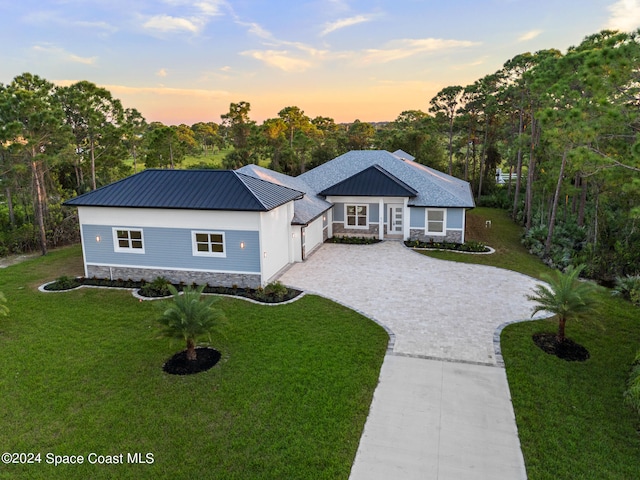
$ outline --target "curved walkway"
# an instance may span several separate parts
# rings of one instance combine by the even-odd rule
[[[532,304],[525,298],[538,281],[524,275],[497,268],[436,260],[409,250],[400,242],[389,241],[367,246],[325,244],[305,262],[294,265],[279,278],[284,284],[322,295],[355,309],[386,327],[395,338],[381,368],[379,381],[352,469],[350,480],[400,478],[404,480],[419,479],[455,480],[492,478],[508,480],[526,478],[506,376],[494,349],[494,333],[501,324],[530,318]]]

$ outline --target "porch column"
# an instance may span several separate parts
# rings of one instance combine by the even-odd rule
[[[411,223],[410,212],[408,206],[408,197],[403,198],[403,240],[407,241],[410,237],[410,221]]]
[[[381,197],[379,200],[379,240],[383,240],[384,238],[384,216],[385,212],[384,210],[385,206],[384,205],[384,198]]]

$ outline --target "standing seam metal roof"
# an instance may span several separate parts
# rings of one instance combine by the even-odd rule
[[[303,193],[283,186],[249,177],[230,170],[165,170],[149,169],[69,200],[64,204],[71,206],[88,206],[209,210],[262,211],[267,211],[288,202],[302,197]]]
[[[414,189],[395,177],[378,165],[373,165],[324,190],[318,194],[325,196],[385,196],[412,197],[416,196],[418,192]]]

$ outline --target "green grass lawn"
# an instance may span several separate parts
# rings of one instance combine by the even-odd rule
[[[80,249],[72,246],[0,271],[0,289],[7,297],[11,316],[0,319],[0,433],[2,452],[41,452],[41,464],[0,466],[0,479],[103,478],[331,479],[348,478],[389,338],[381,327],[357,313],[317,296],[307,296],[289,305],[263,306],[223,297],[218,304],[229,319],[213,346],[222,352],[222,360],[209,371],[191,376],[169,376],[161,370],[164,360],[185,347],[156,337],[157,302],[139,302],[126,291],[84,288],[62,293],[39,293],[35,287],[62,274],[81,274]],[[47,464],[46,454],[85,456],[85,464],[54,466]],[[88,465],[88,454],[123,455],[124,465]],[[153,454],[153,464],[127,464],[127,453]]]
[[[587,321],[567,324],[567,336],[587,348],[592,356],[587,362],[567,362],[545,353],[533,344],[531,336],[538,332],[555,332],[558,324],[553,319],[512,324],[502,332],[501,345],[529,480],[619,479],[624,480],[640,478],[640,419],[622,404],[622,399],[634,355],[640,348],[640,309],[621,299],[612,297],[608,290],[600,294],[601,305],[599,313]],[[468,212],[468,240],[481,241],[497,249],[494,255],[468,255],[446,252],[427,252],[429,256],[451,260],[498,266],[537,277],[550,269],[524,249],[520,243],[521,228],[511,222],[504,211],[478,208]],[[491,220],[491,228],[485,228],[485,220]],[[507,291],[497,294],[509,295]]]

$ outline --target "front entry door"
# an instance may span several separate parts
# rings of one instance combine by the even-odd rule
[[[404,228],[403,221],[403,205],[389,205],[388,218],[388,233],[391,235],[403,235]]]

